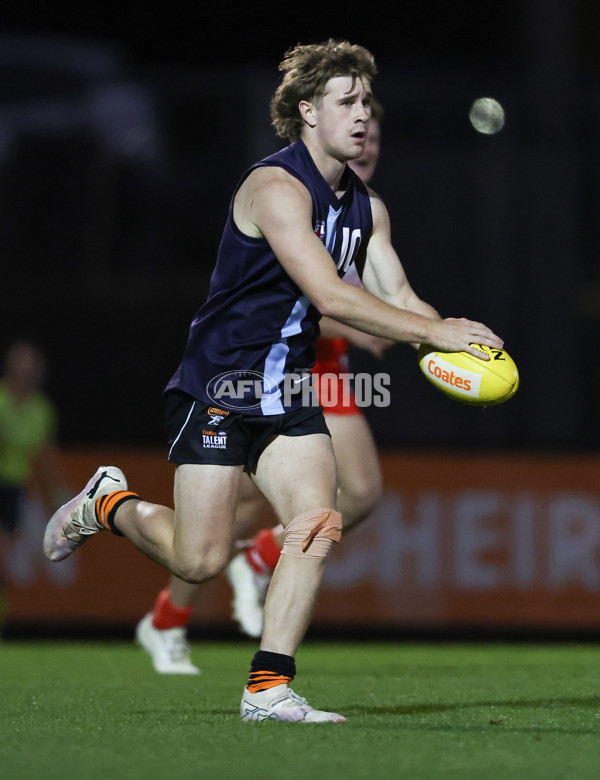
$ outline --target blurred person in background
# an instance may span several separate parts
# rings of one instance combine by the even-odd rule
[[[365,350],[379,358],[394,342],[359,331],[324,316],[320,322],[321,336],[317,339],[316,364],[312,370],[316,380],[323,374],[338,376],[337,404],[323,408],[338,464],[338,508],[342,515],[345,533],[369,516],[381,497],[382,481],[376,447],[369,425],[351,393],[346,400],[339,375],[349,371],[348,351],[351,346]],[[197,587],[172,575],[165,588],[158,594],[152,610],[144,616],[136,628],[136,640],[150,654],[156,672],[166,674],[199,674],[199,668],[193,664],[186,629],[191,617]],[[284,528],[278,524],[273,527],[260,530],[252,540],[240,543],[226,571],[233,593],[233,615],[243,633],[256,638],[262,634],[264,597],[271,577],[279,558],[284,539]],[[383,106],[373,98],[371,104],[371,118],[364,150],[359,158],[348,163],[366,185],[372,180],[380,155]],[[236,528],[239,537],[257,523],[267,504],[250,479],[244,475],[236,517]],[[344,281],[361,285],[356,270],[346,275]]]
[[[7,350],[0,379],[0,535],[2,539],[2,580],[6,569],[4,556],[10,556],[12,547],[16,544],[24,517],[25,502],[29,493],[35,493],[42,503],[46,512],[52,512],[64,502],[73,491],[65,483],[60,464],[56,440],[57,426],[57,410],[43,390],[46,373],[46,359],[39,347],[30,340],[15,340]]]

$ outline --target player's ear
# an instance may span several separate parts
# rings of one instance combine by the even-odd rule
[[[299,110],[302,118],[306,124],[310,127],[314,127],[316,124],[315,107],[313,103],[308,101],[302,100],[299,104]]]

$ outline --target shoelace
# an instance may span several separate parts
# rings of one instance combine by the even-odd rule
[[[77,511],[76,511],[71,514],[69,521],[67,521],[62,529],[62,535],[70,541],[80,542],[81,537],[91,536],[96,533],[98,529],[91,528],[83,523],[86,523],[79,518]]]
[[[98,527],[91,527],[88,524],[88,518],[85,517],[84,512],[84,507],[80,507],[70,514],[70,519],[67,523],[67,526],[70,526],[72,530],[82,535],[93,535],[98,529]],[[94,526],[98,526],[97,521]]]
[[[288,688],[288,689],[279,694],[270,704],[272,708],[284,700],[288,700],[291,699],[293,703],[301,706],[307,704],[306,699],[296,694],[293,690]]]
[[[80,520],[73,520],[67,524],[66,529],[71,530],[71,531],[83,536],[89,536],[95,534],[97,530],[88,526],[83,524]]]

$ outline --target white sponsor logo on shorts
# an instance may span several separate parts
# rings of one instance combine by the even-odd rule
[[[227,445],[227,434],[223,431],[218,431],[220,432],[203,430],[202,434],[203,444],[203,448],[220,449],[226,449]]]

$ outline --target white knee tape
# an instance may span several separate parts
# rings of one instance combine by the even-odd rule
[[[289,556],[301,558],[325,558],[334,542],[340,542],[342,530],[342,514],[332,509],[315,509],[297,516],[291,520],[285,529],[285,539],[281,553]]]

